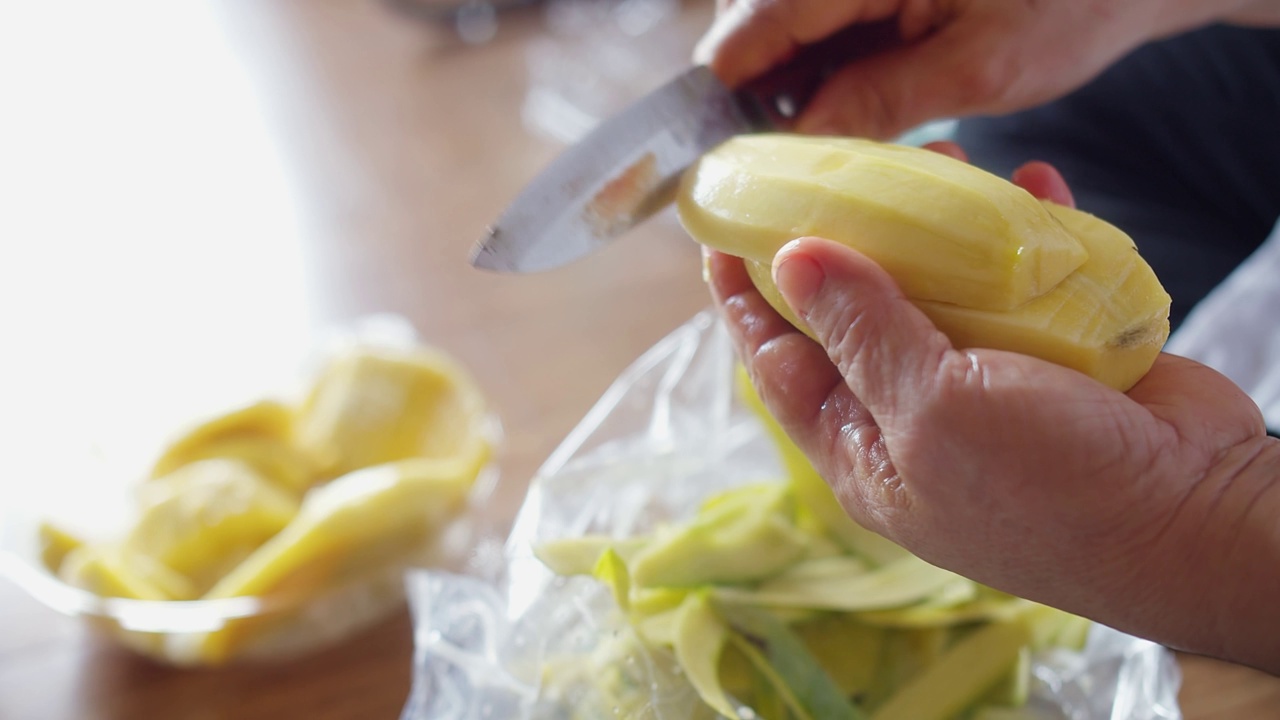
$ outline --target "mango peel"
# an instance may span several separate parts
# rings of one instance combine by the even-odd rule
[[[676,201],[682,225],[697,242],[744,259],[749,276],[771,306],[806,334],[814,335],[786,304],[771,277],[772,258],[787,240],[815,235],[842,242],[870,257],[888,271],[905,293],[958,348],[985,348],[1022,353],[1074,369],[1118,390],[1127,391],[1150,369],[1168,337],[1170,298],[1129,237],[1119,229],[1087,213],[1035,199],[1015,185],[968,164],[930,151],[848,138],[816,138],[769,134],[733,138],[703,157],[683,178]]]
[[[692,517],[628,537],[572,536],[535,545],[534,554],[557,574],[592,576],[611,597],[621,626],[604,633],[599,648],[587,656],[555,656],[545,669],[544,683],[549,695],[575,698],[576,717],[644,717],[645,708],[688,690],[700,697],[701,707],[679,717],[821,718],[943,720],[1018,709],[1027,703],[1032,653],[1048,649],[1079,650],[1092,624],[1088,620],[991,589],[929,564],[877,535],[874,544],[835,521],[818,522],[809,501],[835,504],[834,498],[811,492],[815,472],[782,435],[770,433],[785,461],[785,478],[737,487],[706,499]],[[739,395],[767,426],[772,420],[748,384],[739,382]],[[674,662],[682,682],[657,671]],[[787,553],[765,552],[767,545],[792,547]],[[606,708],[604,715],[580,708]]]

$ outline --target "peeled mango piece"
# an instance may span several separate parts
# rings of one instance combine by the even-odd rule
[[[676,201],[681,221],[695,240],[727,253],[767,263],[786,242],[802,236],[820,236],[848,244],[883,266],[911,297],[992,310],[1008,310],[1048,291],[1086,260],[1087,250],[1033,196],[1015,185],[978,168],[931,151],[849,138],[816,138],[782,134],[736,136],[705,155],[684,177]]]
[[[295,598],[309,596],[411,555],[412,548],[421,547],[429,536],[457,515],[487,458],[487,447],[473,445],[471,452],[444,458],[415,458],[366,468],[346,475],[307,494],[294,520],[231,571],[203,596],[207,599],[242,597]],[[222,629],[197,638],[189,651],[206,663],[217,664],[226,660],[267,630],[270,617],[229,621]]]
[[[236,406],[184,428],[163,447],[135,491],[136,518],[119,536],[85,541],[48,521],[39,527],[36,548],[46,569],[67,584],[99,596],[160,602],[137,611],[159,618],[146,633],[125,626],[109,607],[90,619],[128,647],[177,665],[217,665],[235,656],[301,653],[362,628],[393,609],[402,591],[399,576],[410,563],[433,564],[451,559],[462,539],[445,532],[460,515],[476,481],[491,456],[495,437],[479,389],[460,365],[438,351],[421,345],[396,348],[352,343],[326,356],[301,402],[268,399]],[[170,626],[163,601],[228,600],[236,602],[210,604],[196,628],[176,620]],[[623,559],[634,541],[567,549],[568,568],[609,550]]]
[[[860,228],[814,227],[791,220],[804,214],[811,203],[860,206],[863,193],[871,192],[860,180],[837,192],[825,175],[804,186],[817,199],[791,204],[770,204],[746,193],[732,202],[715,194],[715,212],[744,226],[794,225],[786,240],[812,234],[842,241],[869,256],[892,274],[905,293],[958,347],[995,349],[1021,353],[1074,369],[1118,390],[1127,391],[1150,369],[1168,336],[1170,298],[1129,237],[1107,222],[1081,211],[1031,199],[1059,230],[1074,239],[1082,254],[1058,280],[1041,283],[1012,306],[996,306],[966,294],[971,283],[956,264],[956,293],[923,292],[916,286],[921,269],[903,268],[904,261],[891,253],[920,254],[920,263],[929,264],[946,257],[954,241],[935,236],[933,248],[905,242],[891,252],[850,239]],[[809,158],[815,147],[828,146],[835,152],[852,144],[888,163],[894,157],[902,173],[876,193],[894,192],[901,208],[929,207],[931,212],[953,212],[949,226],[959,231],[989,225],[982,219],[987,200],[974,201],[973,193],[1023,192],[1012,184],[979,171],[974,184],[957,189],[965,163],[925,150],[887,146],[860,140],[796,138],[770,135],[773,151],[768,157],[712,152],[709,161],[721,175],[730,171],[720,166],[735,161],[740,183],[750,185],[759,168],[792,154]],[[711,199],[698,195],[698,180],[689,180],[681,198],[686,228],[698,242],[745,258],[747,273],[766,300],[794,325],[813,336],[784,302],[771,276],[771,261],[781,243],[756,241],[738,227],[704,222],[708,209],[697,207]],[[1001,248],[1012,242],[1007,235],[985,231],[969,238],[968,242],[988,241]],[[914,238],[918,228],[905,218],[899,228],[881,231]],[[930,271],[937,282],[945,282],[947,266]],[[934,193],[953,196],[951,203],[933,204]],[[1014,230],[1008,232],[1036,232],[1027,226]],[[941,167],[956,175],[933,172]]]
[[[218,458],[239,460],[251,466],[272,483],[296,495],[302,495],[318,478],[316,463],[302,451],[285,439],[267,436],[242,436],[221,438],[193,450],[185,459],[189,462]]]
[[[276,487],[243,462],[219,458],[198,461],[181,467],[168,475],[144,484],[139,491],[140,516],[122,543],[127,552],[152,558],[187,578],[195,592],[191,599],[212,587],[217,581],[292,521],[299,507],[292,495]]]
[[[250,465],[268,480],[300,496],[318,477],[317,463],[293,443],[293,409],[276,400],[262,400],[207,419],[191,428],[168,445],[154,464],[150,475],[152,479],[163,477],[186,465],[206,459],[221,458],[240,460]]]
[[[402,542],[419,540],[426,530],[437,528],[460,510],[488,455],[483,448],[475,447],[472,452],[440,459],[418,458],[370,467],[349,474],[309,493],[293,520],[211,588],[205,598],[269,595],[281,589],[296,591],[341,572],[356,570],[363,560],[373,559],[382,552],[398,550]]]
[[[178,600],[194,597],[194,589],[186,578],[146,555],[133,553],[116,546],[100,545],[83,545],[70,552],[61,564],[58,573],[61,579],[73,586],[102,597],[148,600]]]
[[[56,573],[68,555],[85,544],[81,538],[71,532],[52,523],[45,521],[39,525],[38,532],[41,560],[44,566],[51,572]]]
[[[355,348],[334,358],[324,369],[299,412],[295,428],[298,445],[318,461],[325,477],[336,477],[357,469],[410,458],[444,458],[467,450],[466,445],[476,437],[485,437],[485,404],[478,388],[463,367],[444,355],[422,347],[411,351],[370,348]]]

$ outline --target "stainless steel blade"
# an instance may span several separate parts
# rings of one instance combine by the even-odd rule
[[[535,272],[558,267],[589,254],[655,213],[671,201],[681,173],[706,152],[731,136],[769,126],[763,111],[722,84],[707,68],[700,66],[691,69],[597,127],[581,141],[567,149],[518,196],[475,248],[470,262],[476,267],[504,272]]]

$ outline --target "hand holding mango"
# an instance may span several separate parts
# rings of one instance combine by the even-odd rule
[[[921,299],[870,256],[843,243],[811,237],[790,241],[770,262],[770,275],[750,271],[739,257],[712,250],[706,259],[712,294],[754,383],[773,416],[819,471],[851,518],[932,563],[1011,594],[1039,601],[1159,642],[1280,672],[1280,625],[1269,608],[1280,593],[1280,544],[1273,529],[1280,498],[1259,494],[1280,475],[1280,443],[1267,438],[1257,406],[1225,377],[1195,362],[1154,352],[1129,381],[1108,381],[1107,366],[1137,361],[1107,353],[1133,338],[1123,328],[1140,326],[1157,292],[1130,251],[1120,252],[1116,233],[1090,220],[1099,233],[1079,240],[1109,239],[1110,246],[1079,259],[1055,231],[1038,242],[1055,264],[1079,263],[1054,284],[1043,266],[1032,298],[997,293],[964,307],[955,296]],[[1111,325],[1096,353],[1078,342],[1092,331],[1059,335],[1054,323],[1011,322],[1003,313],[1034,306],[1083,271],[1096,287],[1083,291],[1095,308],[1066,324],[1077,331]],[[962,213],[953,202],[945,244],[917,249],[916,266],[946,279],[942,255],[973,241],[968,224],[993,215],[978,209]],[[906,207],[917,194],[942,194],[937,184],[921,190],[918,172],[885,172],[879,180],[898,192],[898,202],[876,212],[917,232],[922,219],[906,215],[947,206]],[[742,204],[726,220],[765,227],[778,219],[770,212],[812,208],[826,201],[832,189],[810,177],[792,205]],[[948,333],[926,303],[951,302],[971,329],[997,318],[1009,337],[1030,347],[1009,347]],[[1035,348],[1061,344],[1072,356],[1101,358],[1097,372],[1032,356]],[[698,169],[693,169],[681,210],[725,194],[696,195]],[[998,264],[997,288],[1035,287]],[[746,189],[753,185],[749,168],[716,169]],[[1089,265],[1101,255],[1113,269],[1090,277]],[[1049,210],[1067,229],[1080,215]],[[775,309],[775,303],[806,329],[802,332]],[[705,243],[695,220],[690,232]],[[802,152],[823,141],[808,139]]]
[[[533,552],[556,574],[593,576],[611,591],[620,621],[590,654],[552,657],[545,674],[549,694],[575,697],[573,717],[582,720],[649,717],[655,698],[672,698],[662,717],[703,718],[711,711],[724,718],[882,720],[944,720],[1014,716],[1027,701],[1033,654],[1049,648],[1080,650],[1092,625],[1088,620],[1001,593],[929,564],[827,509],[836,506],[830,491],[777,426],[743,374],[739,375],[740,398],[756,413],[779,452],[786,474],[780,481],[744,485],[710,496],[691,519],[659,526],[645,534],[616,539],[608,536],[569,537],[537,545]],[[676,684],[668,688],[663,679],[674,673],[688,680],[700,702],[685,713]]]

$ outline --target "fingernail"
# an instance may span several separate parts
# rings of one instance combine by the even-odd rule
[[[780,251],[773,266],[773,278],[785,300],[801,317],[806,317],[813,302],[825,282],[825,272],[819,263],[804,253],[796,251],[794,240]]]

